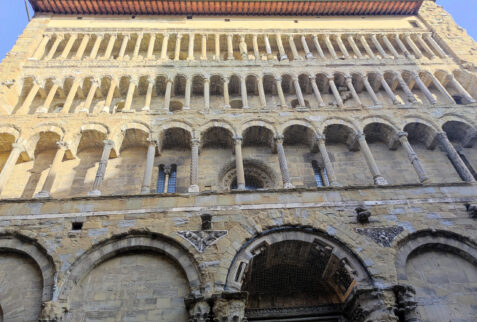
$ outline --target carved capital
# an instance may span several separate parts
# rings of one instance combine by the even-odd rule
[[[243,139],[243,137],[241,136],[234,136],[233,139],[236,145],[240,144],[241,146]]]
[[[220,297],[215,299],[213,308],[213,312],[215,316],[215,321],[226,322],[246,322],[245,311],[247,300],[247,293],[223,293]]]
[[[276,135],[274,138],[277,144],[283,144],[284,138],[284,136],[282,135]]]
[[[40,314],[39,321],[42,322],[58,322],[63,321],[66,312],[68,312],[68,307],[66,303],[61,303],[53,301],[49,301],[42,303],[42,310]]]

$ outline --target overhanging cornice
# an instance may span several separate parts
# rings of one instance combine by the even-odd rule
[[[331,15],[416,15],[424,0],[228,0],[224,1],[192,0],[29,0],[36,12],[45,12],[59,14],[83,14],[120,15],[294,15],[298,16]]]

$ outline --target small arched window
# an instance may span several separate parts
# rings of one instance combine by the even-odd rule
[[[326,168],[320,168],[316,160],[313,160],[312,162],[313,172],[314,170],[314,175],[317,187],[329,186],[329,182],[328,177],[326,170]]]

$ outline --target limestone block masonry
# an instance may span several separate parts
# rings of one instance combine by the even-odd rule
[[[278,15],[278,5],[256,0],[262,10],[274,11],[266,15],[174,15],[174,10],[218,10],[220,1],[139,1],[134,15],[126,15],[130,1],[89,1],[91,13],[64,13],[56,1],[31,0],[37,12],[0,65],[0,321],[477,321],[477,223],[472,211],[477,205],[477,45],[435,1],[424,0],[417,14],[401,15],[420,1],[403,1],[390,6],[388,1],[294,1],[299,16]],[[334,4],[341,3],[345,11],[338,15],[318,16],[306,11]],[[248,1],[232,0],[227,10],[251,10]],[[166,10],[168,14],[145,15],[146,10]],[[363,16],[348,14],[362,4]],[[358,220],[357,214],[364,211],[368,220]]]

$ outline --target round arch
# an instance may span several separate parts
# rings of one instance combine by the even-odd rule
[[[309,129],[313,132],[313,134],[317,135],[317,130],[314,125],[310,122],[306,120],[301,119],[297,119],[295,120],[290,120],[280,125],[280,127],[278,129],[278,133],[282,135],[284,135],[285,132],[287,128],[288,128],[295,125],[299,125],[305,127]]]

